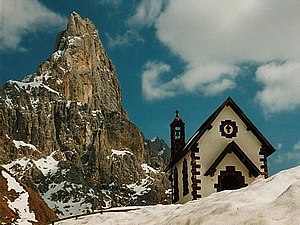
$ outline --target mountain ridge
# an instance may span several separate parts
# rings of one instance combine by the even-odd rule
[[[130,121],[122,105],[121,91],[114,64],[109,60],[99,37],[98,31],[94,24],[88,19],[82,19],[79,14],[73,12],[70,16],[66,30],[58,34],[54,51],[49,58],[38,66],[37,71],[22,81],[8,81],[0,90],[0,164],[13,173],[19,175],[34,190],[40,193],[48,204],[60,217],[88,211],[101,207],[164,203],[168,202],[168,180],[163,172],[164,162],[158,154],[149,154],[149,149],[144,143],[144,136],[137,126]]]

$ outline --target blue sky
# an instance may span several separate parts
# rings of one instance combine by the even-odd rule
[[[84,18],[89,17],[98,28],[101,39],[110,58],[114,61],[120,82],[123,96],[123,104],[131,119],[142,131],[147,139],[158,135],[169,142],[169,124],[175,116],[174,111],[178,109],[182,118],[185,122],[187,137],[190,137],[201,124],[228,96],[232,97],[256,126],[278,151],[269,158],[270,174],[300,164],[300,6],[300,2],[296,0],[261,0],[241,1],[201,0],[197,1],[187,0],[138,0],[134,1],[116,0],[57,1],[43,0],[15,0],[1,1],[0,63],[0,84],[10,79],[20,80],[25,76],[35,71],[38,65],[49,57],[53,51],[57,32],[65,29],[67,20],[72,11],[76,11]]]

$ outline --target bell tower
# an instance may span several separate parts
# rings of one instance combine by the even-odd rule
[[[185,124],[179,116],[179,112],[180,111],[176,110],[176,114],[175,118],[170,125],[171,139],[171,160],[173,160],[176,152],[181,150],[184,148],[185,144]]]

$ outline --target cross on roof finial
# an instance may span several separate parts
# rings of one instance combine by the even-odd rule
[[[177,109],[175,112],[176,113],[176,117],[179,117],[179,114],[178,116],[179,112]]]

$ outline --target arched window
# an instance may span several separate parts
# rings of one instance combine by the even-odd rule
[[[174,187],[173,192],[174,190],[173,195],[173,203],[177,202],[179,199],[179,194],[178,179],[178,171],[177,167],[175,167],[174,172]]]
[[[187,195],[189,193],[188,184],[188,173],[187,160],[185,159],[184,158],[182,171],[183,187],[183,196]]]

